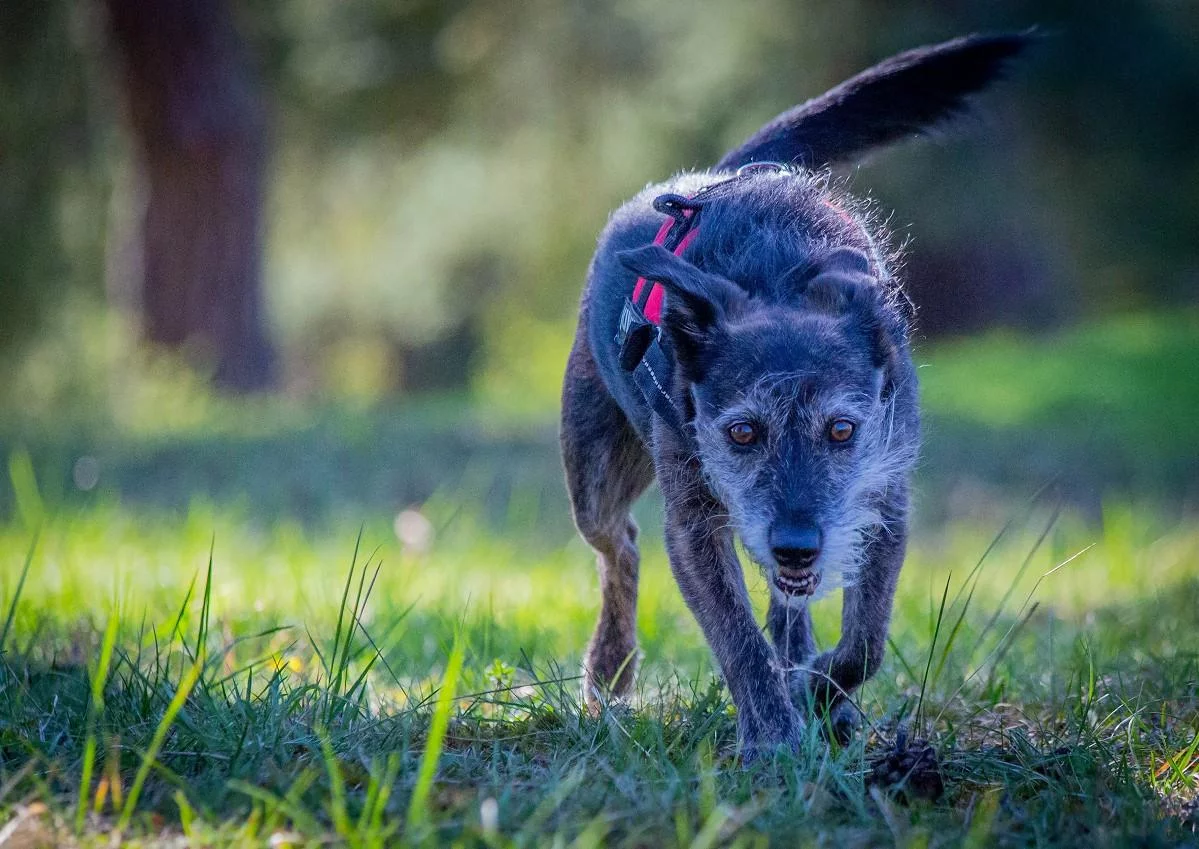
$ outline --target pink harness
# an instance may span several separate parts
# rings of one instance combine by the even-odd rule
[[[633,290],[632,299],[634,303],[644,304],[643,311],[644,317],[654,325],[660,325],[664,294],[664,290],[661,284],[655,281],[648,281],[643,277],[638,277]],[[653,241],[653,245],[664,246],[676,225],[688,221],[695,213],[695,209],[685,208],[682,212],[682,220],[671,216],[662,224]],[[874,244],[860,223],[848,213],[830,200],[825,200],[824,204],[830,209],[845,223],[851,227],[862,230],[874,254]],[[686,249],[694,240],[701,229],[697,226],[689,229],[673,250],[674,255],[681,256]],[[652,284],[647,298],[642,302],[643,289],[648,284]],[[872,258],[878,267],[878,258],[875,254]]]
[[[660,325],[664,291],[661,283],[653,282],[645,303],[643,311],[646,319],[656,325]],[[672,230],[679,221],[675,217],[668,217],[659,230],[652,244],[660,246],[665,245]],[[681,239],[673,251],[674,255],[681,256],[684,251],[693,241],[699,231],[699,227],[694,227]],[[643,277],[638,277],[633,292],[633,301],[640,304],[644,286],[649,282]],[[694,213],[694,209],[684,209],[682,213],[685,219],[690,219]]]
[[[671,386],[675,366],[667,348],[661,344],[661,322],[665,289],[661,283],[638,276],[630,297],[625,298],[615,338],[621,367],[627,373],[648,404],[663,420],[687,439],[687,432],[683,415],[676,405]],[[654,201],[654,208],[667,215],[652,243],[668,249],[680,257],[693,242],[700,229],[701,197],[711,186],[690,196],[662,195]],[[874,242],[859,222],[828,199],[823,203],[848,225],[862,230],[874,253]],[[752,163],[739,170],[737,176],[756,170],[768,169],[777,170],[783,166],[773,163]],[[882,270],[875,252],[874,262]]]

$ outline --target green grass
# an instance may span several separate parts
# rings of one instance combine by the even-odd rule
[[[287,416],[252,426],[130,436],[119,428],[79,430],[122,483],[82,492],[63,484],[80,444],[66,431],[10,453],[0,544],[0,816],[14,845],[110,844],[115,837],[145,845],[819,846],[1170,845],[1199,842],[1199,526],[1185,506],[1162,504],[1187,492],[1186,481],[1151,480],[1162,452],[1141,451],[1142,410],[1174,404],[1163,420],[1176,429],[1195,391],[1183,361],[1196,347],[1187,317],[1155,320],[1160,342],[1146,346],[1128,319],[1033,344],[999,337],[930,353],[924,381],[932,421],[922,486],[946,491],[950,523],[927,509],[901,581],[888,660],[859,696],[868,724],[848,747],[826,744],[814,724],[799,753],[745,768],[735,758],[735,717],[699,631],[674,587],[655,528],[653,496],[640,509],[646,527],[639,627],[645,660],[633,704],[592,717],[579,706],[578,663],[599,603],[590,552],[566,529],[552,473],[521,465],[548,447],[533,428],[511,450],[497,431],[454,403],[410,409],[391,424],[342,413],[286,425]],[[1021,473],[997,478],[965,461],[950,474],[956,443],[942,428],[977,427],[996,467],[1022,465],[1024,443],[1050,439],[1076,451],[1062,420],[1104,407],[1107,451],[1144,473],[1127,479],[1101,470],[1089,499],[1063,484],[1032,498]],[[936,803],[866,785],[870,768],[901,733],[930,740],[939,753],[946,792]],[[432,533],[398,539],[393,512],[410,501],[376,484],[388,471],[446,485],[411,491]],[[1123,407],[1111,373],[1087,366],[1096,349],[1146,379]],[[167,472],[211,462],[241,499]],[[307,514],[271,488],[318,489],[327,480],[327,502]],[[816,606],[817,636],[828,646],[840,623],[836,598]],[[176,466],[118,464],[137,449],[177,452]],[[1048,350],[1075,369],[1071,378],[1040,372]],[[348,466],[319,455],[323,444],[346,453]],[[764,582],[751,571],[751,593],[764,604]],[[1193,449],[1189,431],[1176,433],[1181,453]],[[375,446],[380,433],[411,443]],[[1039,400],[1004,392],[1025,385]]]
[[[815,730],[798,756],[744,770],[735,763],[732,709],[711,668],[701,636],[674,589],[659,545],[648,541],[640,619],[646,662],[634,708],[591,718],[579,707],[576,669],[598,601],[588,553],[578,543],[547,549],[530,526],[501,541],[447,502],[428,508],[438,533],[429,551],[405,551],[385,525],[314,535],[294,525],[265,534],[209,511],[181,519],[111,508],[65,512],[44,520],[4,647],[0,684],[1,803],[9,810],[45,810],[29,820],[59,839],[75,830],[75,809],[85,809],[84,841],[107,842],[113,830],[149,842],[182,832],[197,845],[254,845],[283,834],[294,844],[340,841],[363,846],[401,838],[413,845],[697,845],[728,843],[953,844],[985,829],[981,845],[1113,844],[1135,835],[1174,841],[1190,834],[1199,769],[1199,660],[1191,632],[1199,605],[1199,529],[1161,526],[1133,509],[1109,509],[1101,529],[1034,503],[989,549],[989,532],[958,526],[919,541],[903,576],[889,660],[861,697],[871,727],[847,748],[828,747]],[[940,750],[948,793],[939,803],[908,806],[866,790],[863,775],[902,723]],[[14,601],[34,531],[17,520],[0,531],[6,599]],[[836,603],[818,608],[818,632],[826,644],[836,632]],[[948,603],[940,624],[934,617],[948,585]],[[115,623],[109,664],[105,623]],[[456,646],[462,670],[446,669]]]
[[[1199,313],[1192,309],[1169,315],[1137,314],[1116,317],[1037,339],[1006,333],[942,344],[918,355],[926,418],[926,458],[922,477],[942,498],[933,508],[953,514],[951,494],[967,469],[974,488],[1030,492],[1052,478],[1075,501],[1095,513],[1104,494],[1116,491],[1156,500],[1158,506],[1179,515],[1176,505],[1199,498],[1199,346]]]

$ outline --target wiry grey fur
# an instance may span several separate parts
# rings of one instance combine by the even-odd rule
[[[780,171],[685,173],[646,189],[615,212],[601,236],[588,276],[563,388],[562,450],[576,526],[597,554],[602,593],[601,615],[584,661],[588,703],[628,693],[636,670],[637,531],[629,507],[656,476],[665,501],[665,536],[672,572],[714,652],[737,707],[741,740],[749,753],[798,742],[806,704],[840,710],[844,697],[876,671],[883,655],[894,592],[905,552],[911,471],[920,439],[916,376],[909,350],[911,308],[894,274],[885,234],[854,200],[839,193],[804,157],[807,150],[838,160],[836,126],[844,122],[847,155],[955,115],[1025,42],[1021,36],[972,37],[907,53],[856,77],[843,96],[819,98],[781,116],[721,161],[721,169],[733,169],[771,153],[792,163]],[[675,360],[674,401],[687,423],[679,432],[653,414],[620,364],[614,338],[623,304],[639,275],[662,283],[666,291],[661,340]],[[703,192],[698,235],[681,258],[650,244],[663,219],[651,203],[664,192],[683,195]],[[816,656],[807,606],[810,597],[838,587],[844,589],[842,634],[835,648]],[[733,537],[737,535],[773,586],[766,624],[773,646],[754,621]],[[736,422],[751,422],[758,439],[750,445],[733,444],[728,428]],[[829,436],[833,421],[852,422],[853,438],[840,444]]]

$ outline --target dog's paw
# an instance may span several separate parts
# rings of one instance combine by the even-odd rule
[[[794,757],[799,751],[799,743],[779,741],[775,742],[755,741],[757,742],[743,742],[740,746],[740,759],[743,766],[747,767],[772,763],[781,757],[786,758]]]
[[[767,761],[773,761],[778,755],[793,755],[798,752],[806,729],[806,724],[797,711],[792,711],[783,721],[769,727],[741,727],[739,735],[742,762],[747,765]]]
[[[854,704],[847,700],[842,700],[833,706],[828,712],[822,727],[826,736],[843,746],[850,743],[860,727],[862,722],[861,712]]]

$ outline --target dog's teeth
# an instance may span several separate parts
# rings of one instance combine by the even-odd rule
[[[775,583],[778,588],[783,591],[790,594],[804,594],[809,595],[813,592],[818,579],[816,576],[805,576],[801,578],[792,578],[778,573],[775,578]]]
[[[785,574],[781,571],[774,573],[774,582],[777,588],[788,595],[813,595],[821,577],[818,573],[809,573],[796,577]]]

